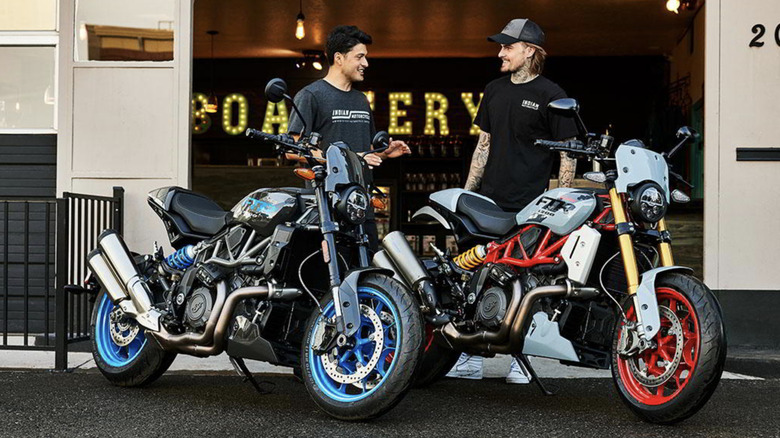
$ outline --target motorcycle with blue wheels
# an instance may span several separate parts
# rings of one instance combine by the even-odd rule
[[[97,296],[92,321],[93,355],[100,372],[118,386],[140,386],[153,382],[168,369],[178,353],[206,357],[226,352],[235,366],[261,392],[243,360],[251,359],[294,368],[319,408],[342,420],[363,420],[380,416],[398,403],[409,389],[421,355],[422,318],[414,297],[388,270],[370,266],[367,236],[363,226],[370,203],[381,201],[370,196],[364,160],[343,143],[332,144],[323,154],[317,153],[320,137],[316,132],[296,140],[284,134],[272,135],[248,128],[247,137],[274,144],[278,153],[296,153],[305,165],[294,172],[311,183],[313,189],[289,188],[255,190],[228,212],[202,195],[174,186],[151,191],[147,202],[162,219],[175,252],[166,257],[158,247],[149,255],[132,255],[119,234],[109,229],[98,238],[98,247],[87,258],[92,273],[85,288]],[[273,103],[289,98],[284,80],[274,79],[266,86],[266,95]],[[388,134],[380,131],[373,141],[375,151],[387,146]]]

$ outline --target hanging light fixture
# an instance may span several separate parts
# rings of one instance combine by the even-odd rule
[[[297,21],[296,26],[295,36],[298,40],[302,40],[305,36],[304,21],[305,17],[302,11],[302,0],[300,0],[299,6],[300,6],[299,14],[297,15],[296,20]]]
[[[667,11],[674,12],[675,14],[679,14],[680,2],[680,0],[668,0],[666,4]]]
[[[216,96],[214,93],[214,50],[214,38],[219,32],[215,30],[210,30],[206,32],[211,36],[211,57],[210,61],[211,65],[211,85],[210,90],[205,107],[205,111],[209,113],[216,113],[218,109],[218,101]]]

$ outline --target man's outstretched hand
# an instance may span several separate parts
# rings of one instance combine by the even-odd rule
[[[390,137],[390,142],[388,148],[384,151],[384,155],[388,158],[394,158],[399,157],[405,154],[411,154],[411,150],[405,142],[401,140],[394,140]]]

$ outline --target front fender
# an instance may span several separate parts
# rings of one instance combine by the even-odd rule
[[[393,273],[391,270],[377,267],[361,267],[348,270],[341,284],[333,289],[333,296],[336,313],[336,324],[339,332],[351,337],[360,327],[361,318],[358,299],[358,284],[361,278],[365,275],[373,273],[382,274],[392,277]]]
[[[646,339],[650,340],[657,334],[660,328],[660,317],[655,290],[655,285],[656,277],[663,272],[678,271],[692,272],[691,268],[681,266],[658,267],[647,271],[642,274],[640,283],[637,290],[636,297],[636,310],[644,326]]]

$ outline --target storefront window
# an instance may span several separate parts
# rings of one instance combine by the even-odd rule
[[[0,129],[54,129],[55,91],[54,87],[55,69],[55,47],[0,47],[0,63],[3,67],[0,77]]]
[[[172,61],[174,52],[175,8],[175,0],[78,0],[76,4],[75,29],[75,61]]]
[[[2,0],[0,3],[0,31],[52,31],[56,30],[57,5],[57,0]]]

